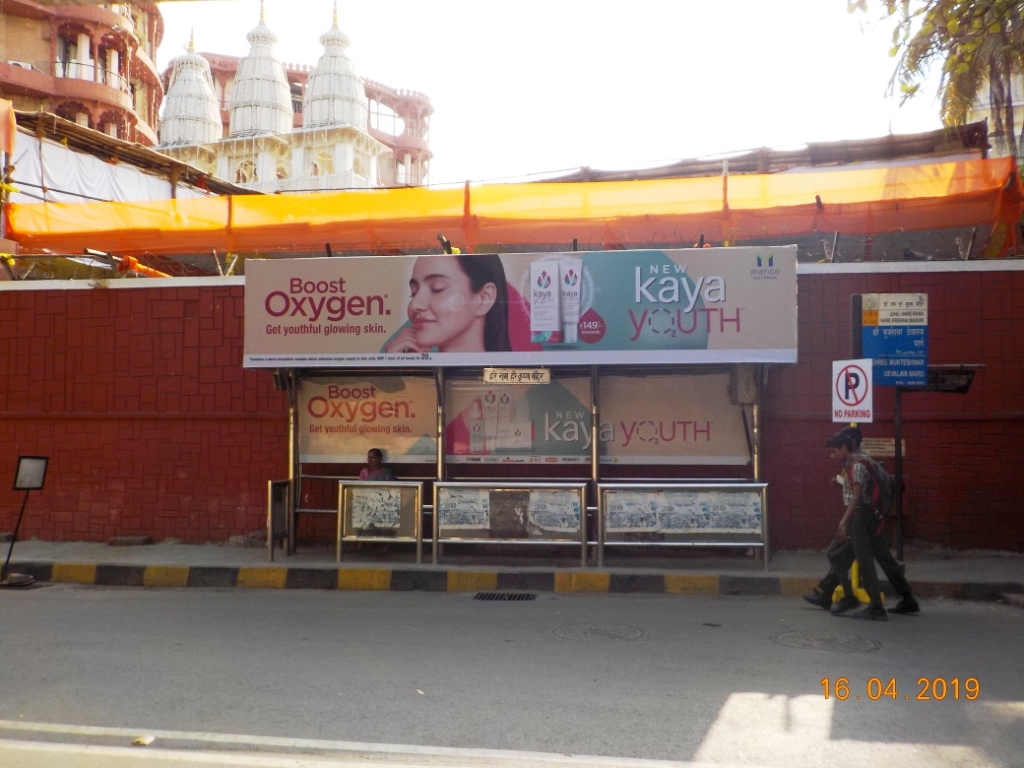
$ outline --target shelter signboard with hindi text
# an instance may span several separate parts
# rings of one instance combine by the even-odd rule
[[[247,260],[246,274],[244,366],[249,367],[337,367],[540,366],[585,364],[788,363],[797,361],[796,246],[738,248],[551,253]]]

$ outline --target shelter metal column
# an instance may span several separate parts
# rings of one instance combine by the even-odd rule
[[[435,368],[435,381],[437,396],[437,414],[436,437],[437,450],[436,461],[436,482],[443,482],[446,478],[444,434],[446,409],[445,404],[446,392],[444,368]],[[432,500],[431,512],[432,516],[431,534],[432,564],[438,565],[440,553],[438,516],[439,512],[437,505],[438,494],[436,490],[431,496]],[[421,524],[421,540],[423,526]]]
[[[296,516],[295,511],[299,505],[301,490],[301,481],[299,455],[297,447],[298,436],[297,411],[297,378],[294,370],[289,370],[286,381],[289,403],[289,475],[290,503],[288,512],[286,546],[286,550],[289,555],[295,554],[296,548]]]
[[[598,533],[597,539],[597,561],[598,567],[603,567],[604,556],[602,538],[600,534],[602,527],[599,493],[600,469],[600,449],[599,438],[600,432],[599,409],[599,372],[597,366],[591,366],[590,374],[591,406],[591,485],[595,507],[595,529]],[[588,510],[584,507],[581,511],[581,525],[585,525]],[[585,548],[583,565],[586,565],[586,550]]]
[[[761,402],[763,385],[767,370],[766,366],[762,366],[757,370],[755,392],[755,400],[752,408],[753,454],[752,459],[754,482],[762,482],[762,411]],[[761,549],[765,571],[769,569],[770,557],[767,493],[762,493],[762,532],[764,545]]]

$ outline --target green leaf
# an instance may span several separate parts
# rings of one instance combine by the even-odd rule
[[[947,23],[947,27],[948,31],[952,34],[956,34],[960,27],[960,23],[956,18],[950,19]]]
[[[890,49],[888,54],[890,58],[896,57],[900,50],[900,45],[893,45]]]

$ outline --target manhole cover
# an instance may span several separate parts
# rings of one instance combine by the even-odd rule
[[[536,599],[537,595],[534,593],[510,592],[478,592],[473,596],[473,600],[510,602],[511,601],[531,601]]]
[[[810,632],[794,630],[780,633],[772,636],[773,642],[788,647],[830,653],[853,653],[874,651],[881,647],[881,642],[853,635],[848,635],[826,631]]]
[[[596,639],[601,640],[635,640],[643,635],[643,631],[638,628],[626,625],[610,624],[606,625],[572,624],[555,629],[554,634],[562,639],[573,640]]]

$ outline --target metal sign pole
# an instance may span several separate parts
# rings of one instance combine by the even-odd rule
[[[895,446],[895,476],[896,490],[895,499],[896,521],[896,538],[897,560],[902,562],[904,557],[903,506],[902,502],[903,492],[902,443],[902,406],[901,401],[902,387],[896,387],[894,394],[894,424]]]
[[[23,502],[16,524],[5,561],[2,569],[0,569],[0,582],[6,582],[9,563],[12,555],[14,545],[16,541],[26,506],[30,491],[26,490]]]

